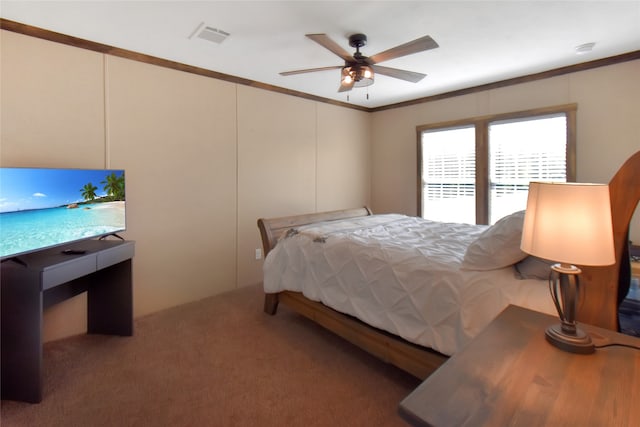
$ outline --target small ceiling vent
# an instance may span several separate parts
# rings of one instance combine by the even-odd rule
[[[202,21],[196,28],[189,37],[191,40],[194,36],[199,38],[219,44],[223,42],[230,34],[222,30],[208,26]]]

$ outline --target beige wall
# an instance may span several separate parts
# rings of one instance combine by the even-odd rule
[[[127,228],[124,237],[136,241],[134,264],[134,313],[136,317],[239,287],[261,282],[262,260],[255,260],[255,249],[261,247],[256,218],[369,204],[370,192],[370,114],[123,59],[4,31],[0,33],[1,95],[0,162],[1,166],[28,166],[126,169],[127,180]],[[46,341],[86,331],[86,297],[82,295],[46,310],[43,331]]]
[[[255,261],[255,250],[262,247],[256,224],[257,218],[297,214],[368,205],[370,190],[370,115],[362,112],[319,103],[295,97],[286,97],[272,92],[260,91],[244,86],[238,86],[239,113],[238,120],[238,234],[238,283],[259,283],[262,279],[262,261]]]
[[[107,56],[106,61],[106,116],[108,167],[125,169],[127,186],[127,238],[136,241],[134,292],[136,313],[143,314],[235,288],[236,206],[236,107],[234,85],[200,76]]]
[[[261,281],[262,260],[255,260],[255,250],[261,247],[256,218],[369,205],[377,212],[416,213],[416,126],[428,123],[574,102],[578,103],[578,181],[606,182],[625,158],[640,148],[640,82],[640,60],[529,83],[370,114],[127,60],[12,33],[0,31],[0,165],[5,166],[124,168],[127,174],[128,231],[122,235],[137,242],[134,263],[134,311],[135,317]],[[84,332],[86,301],[83,295],[49,309],[45,314],[45,340]],[[640,222],[635,219],[632,238],[640,242]]]
[[[416,126],[457,119],[572,103],[577,103],[577,180],[584,182],[608,182],[620,165],[632,154],[640,149],[640,60],[619,64],[537,81],[395,109],[373,113],[372,152],[372,207],[375,212],[398,212],[415,215],[417,211],[417,145]],[[640,243],[640,216],[637,211],[632,224],[632,241]]]

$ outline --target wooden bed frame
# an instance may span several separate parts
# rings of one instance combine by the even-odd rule
[[[629,224],[640,199],[640,150],[627,160],[610,181],[610,196],[612,205],[614,240],[616,255],[616,264],[606,267],[580,267],[584,270],[581,279],[583,295],[578,315],[578,321],[618,331],[619,280],[628,282],[630,275],[630,265],[628,261],[628,240]],[[413,344],[401,338],[372,327],[355,318],[338,312],[320,303],[307,299],[299,292],[285,291],[277,293],[265,293],[264,312],[274,315],[280,302],[381,359],[398,367],[421,379],[425,378],[447,360],[447,356],[428,348]],[[275,245],[279,236],[287,229],[318,222],[360,217],[373,214],[367,207],[359,208],[258,220],[265,256]]]
[[[307,299],[301,292],[284,291],[277,293],[265,293],[264,311],[269,314],[275,314],[279,303],[283,303],[292,309],[388,363],[395,365],[419,378],[425,378],[442,364],[448,358],[444,355],[431,349],[416,345],[396,336],[370,326],[355,318],[336,311],[320,303]],[[368,207],[358,208],[268,219],[260,218],[258,222],[263,244],[265,256],[275,245],[279,236],[288,229],[318,222],[367,216],[372,214]]]

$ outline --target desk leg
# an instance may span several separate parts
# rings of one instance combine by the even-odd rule
[[[88,333],[107,334],[127,336],[133,335],[133,303],[132,280],[132,261],[129,259],[91,274],[91,284],[88,288],[87,305],[88,323],[87,327]]]
[[[1,304],[0,308],[1,314],[0,350],[1,370],[0,374],[2,399],[16,400],[37,403],[42,400],[42,294],[40,290],[39,274],[35,274],[20,266],[15,268],[2,268],[2,282],[0,298]]]

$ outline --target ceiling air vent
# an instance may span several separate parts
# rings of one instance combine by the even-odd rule
[[[222,30],[208,26],[202,21],[196,28],[189,37],[191,40],[194,36],[196,37],[216,43],[221,44],[230,34]]]

